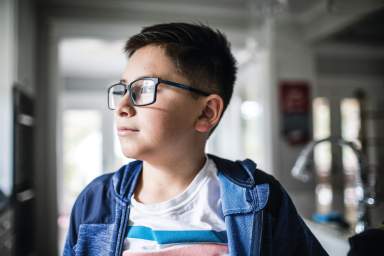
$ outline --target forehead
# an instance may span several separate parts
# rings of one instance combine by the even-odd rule
[[[125,81],[129,82],[134,80],[140,77],[148,76],[159,77],[165,79],[173,79],[180,75],[177,71],[176,67],[171,60],[165,53],[164,49],[160,46],[153,45],[149,45],[136,50],[133,54],[128,60],[127,65],[125,69],[122,77]]]

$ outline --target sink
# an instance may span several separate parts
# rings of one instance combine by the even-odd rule
[[[351,235],[349,232],[341,231],[335,226],[328,224],[321,224],[311,221],[313,220],[304,219],[305,222],[310,229],[330,256],[346,256],[350,248],[348,241],[348,239]]]

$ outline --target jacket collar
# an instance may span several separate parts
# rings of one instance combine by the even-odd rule
[[[208,154],[208,157],[212,159],[215,163],[218,169],[218,171],[222,173],[225,177],[237,185],[242,187],[253,188],[256,184],[255,177],[256,163],[249,159],[246,159],[242,161],[233,161],[221,158],[211,154]]]
[[[241,161],[232,161],[225,159],[223,159],[213,155],[208,155],[216,164],[218,171],[218,177],[220,181],[221,191],[221,196],[223,213],[225,216],[233,214],[242,214],[259,211],[265,207],[267,203],[269,195],[269,185],[261,171],[256,169],[256,165],[252,160],[248,159]]]
[[[129,202],[135,188],[142,169],[142,161],[136,160],[125,165],[115,172],[113,176],[113,185],[116,196],[120,199],[125,202]]]
[[[221,176],[235,185],[245,189],[246,188],[251,188],[255,187],[256,183],[256,164],[252,160],[248,159],[241,161],[233,161],[221,158],[211,154],[206,155],[213,160],[218,168],[219,176]],[[128,203],[134,191],[140,173],[142,169],[142,160],[136,160],[124,166],[117,171],[113,176],[113,180],[114,190],[117,196],[122,200]],[[221,182],[224,181],[220,178]]]

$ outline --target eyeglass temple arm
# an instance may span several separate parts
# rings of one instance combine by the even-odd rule
[[[210,94],[201,90],[194,88],[190,86],[185,85],[170,81],[166,80],[159,79],[158,81],[162,83],[163,83],[176,87],[188,90],[196,93],[201,94],[205,96],[207,96]]]

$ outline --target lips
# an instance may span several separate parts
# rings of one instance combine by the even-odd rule
[[[121,136],[127,135],[138,132],[140,130],[134,129],[136,128],[124,127],[118,127],[117,130],[118,135]]]

